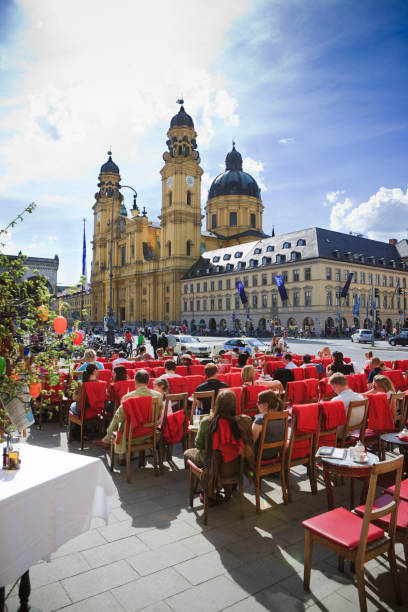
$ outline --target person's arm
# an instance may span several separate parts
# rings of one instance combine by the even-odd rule
[[[262,432],[262,425],[259,425],[254,422],[252,425],[252,434],[254,445]]]

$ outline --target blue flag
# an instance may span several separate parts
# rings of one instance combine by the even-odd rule
[[[87,275],[86,254],[86,238],[85,229],[85,225],[84,223],[83,238],[83,245],[82,266],[82,276],[85,277],[85,284],[84,288],[86,293],[88,293],[88,284]]]
[[[356,301],[353,307],[353,314],[354,316],[358,316],[359,315],[360,303],[360,296]]]
[[[340,297],[346,298],[348,293],[351,282],[353,277],[353,273],[349,273],[347,279],[347,280],[342,290]]]
[[[242,304],[244,305],[248,303],[248,301],[244,288],[242,281],[238,281],[237,280],[236,285]]]
[[[286,290],[282,276],[278,275],[279,276],[275,276],[275,281],[281,298],[282,302],[288,300],[288,296]]]

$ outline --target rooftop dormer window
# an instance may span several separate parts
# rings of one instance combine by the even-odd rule
[[[304,246],[306,245],[306,241],[303,239],[299,239],[296,244],[298,245],[296,246]]]
[[[291,243],[289,242],[284,242],[283,246],[282,248],[286,249],[291,248]]]
[[[286,256],[281,254],[277,254],[276,257],[276,263],[281,263],[285,261],[286,260]]]
[[[254,254],[260,254],[262,253],[262,249],[261,248],[257,248],[255,249],[254,250]]]
[[[272,245],[268,245],[266,249],[267,252],[271,252],[274,251],[274,246]]]
[[[230,263],[229,262],[226,266],[226,270],[229,271],[233,270],[234,268],[234,264]]]
[[[267,257],[265,255],[262,259],[262,265],[266,265],[271,263],[271,257]]]
[[[292,261],[296,261],[296,260],[301,258],[301,254],[298,252],[292,251],[291,254],[291,259]]]
[[[231,259],[231,254],[226,254],[223,256],[223,260],[226,260],[227,261]]]
[[[258,260],[256,259],[250,259],[249,263],[250,265],[250,267],[257,267],[258,265]]]
[[[239,262],[238,263],[237,268],[240,269],[244,269],[246,266],[246,262],[241,261]]]
[[[235,252],[234,257],[237,258],[241,258],[243,254],[244,253],[240,251],[236,251],[238,252]]]
[[[214,256],[213,261],[215,263],[219,262],[220,261],[220,257],[218,256]]]

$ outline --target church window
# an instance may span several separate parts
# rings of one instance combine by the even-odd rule
[[[306,241],[303,239],[299,239],[297,242],[297,246],[304,246],[306,245]]]
[[[291,248],[291,244],[290,242],[286,242],[283,244],[283,248]]]
[[[252,278],[252,286],[257,286],[258,284],[258,279],[256,275],[255,274]]]
[[[169,192],[168,197],[168,205],[171,206],[172,206],[172,192]]]
[[[299,269],[294,269],[292,273],[293,277],[293,279],[292,277],[293,282],[299,282],[300,278],[299,271]]]
[[[187,205],[191,206],[191,193],[188,189],[187,194]]]
[[[171,241],[169,241],[168,244],[168,256],[170,257],[172,253],[171,252]]]
[[[274,246],[270,245],[268,245],[266,251],[269,252],[274,251]]]
[[[248,283],[248,277],[244,277],[244,287],[247,288],[248,288],[249,284]]]
[[[238,251],[234,254],[235,259],[236,258],[238,258],[242,257],[243,253],[244,252]]]
[[[122,246],[121,249],[121,265],[124,266],[126,265],[126,246]]]
[[[232,227],[236,227],[237,225],[237,212],[230,212],[229,219],[230,217],[230,226]]]
[[[218,215],[214,214],[212,216],[212,222],[211,220],[212,228],[213,229],[215,229],[217,226],[217,216]]]
[[[263,294],[262,297],[262,308],[264,309],[268,307],[268,298],[267,294]]]
[[[250,216],[250,224],[251,228],[255,228],[256,226],[256,215],[253,213],[251,213]]]
[[[186,243],[186,255],[189,256],[191,255],[191,241],[188,240]]]

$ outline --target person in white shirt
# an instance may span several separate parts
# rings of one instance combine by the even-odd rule
[[[329,383],[337,395],[330,401],[335,401],[339,400],[343,402],[345,408],[346,416],[347,417],[348,408],[350,403],[353,402],[364,400],[364,396],[351,390],[348,386],[347,377],[338,371],[329,378]],[[353,411],[349,425],[356,425],[360,423],[364,415],[364,405],[361,406]],[[340,439],[343,434],[343,427],[339,427],[337,435]]]
[[[173,360],[170,359],[164,362],[165,373],[159,378],[164,378],[179,377],[181,376],[175,372],[177,363]]]
[[[292,360],[292,356],[288,353],[287,353],[283,355],[282,360],[282,361],[285,365],[285,369],[293,369],[297,367],[293,362]]]
[[[119,352],[119,357],[113,361],[112,366],[113,369],[117,366],[123,363],[131,363],[127,360],[126,355],[126,353],[122,351]]]

